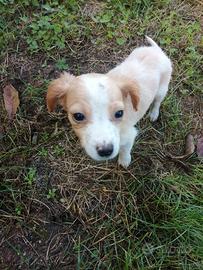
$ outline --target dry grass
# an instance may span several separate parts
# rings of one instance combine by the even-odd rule
[[[25,17],[33,13],[39,21],[42,11],[39,5],[28,7],[21,2],[11,5],[10,14],[2,3],[1,28],[5,30],[1,58],[1,80],[2,86],[10,81],[20,93],[21,106],[14,122],[8,122],[2,98],[0,102],[0,161],[1,166],[0,207],[0,269],[173,269],[201,269],[203,261],[202,248],[203,244],[202,173],[202,164],[195,154],[186,159],[172,159],[171,155],[180,155],[184,148],[184,137],[191,132],[196,139],[202,135],[202,94],[201,55],[202,51],[200,27],[202,16],[200,8],[187,2],[175,1],[146,2],[141,4],[136,4],[132,1],[126,6],[121,2],[112,0],[102,5],[92,0],[91,14],[88,13],[90,9],[80,1],[69,12],[75,16],[77,35],[63,32],[67,39],[66,47],[61,49],[52,48],[51,40],[48,46],[44,40],[38,49],[31,50],[28,41],[38,40],[36,35],[31,32],[29,25],[23,25],[21,20],[14,16],[7,24],[7,20],[12,14],[12,10]],[[44,97],[48,81],[57,76],[64,67],[75,74],[90,72],[105,72],[123,59],[134,47],[143,43],[143,36],[145,32],[155,38],[169,54],[174,64],[174,73],[170,91],[162,107],[161,116],[157,123],[151,124],[147,117],[139,124],[140,134],[133,150],[133,161],[128,170],[119,167],[115,161],[104,163],[97,163],[89,159],[81,149],[64,113],[60,111],[51,115],[46,112]],[[30,16],[30,24],[35,26],[35,17]],[[56,15],[54,24],[61,20]],[[47,11],[48,16],[52,18],[52,11]],[[121,36],[123,40],[117,40]]]

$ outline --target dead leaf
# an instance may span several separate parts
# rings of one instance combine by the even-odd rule
[[[3,94],[5,107],[8,114],[9,119],[12,120],[15,115],[20,103],[19,99],[19,95],[17,90],[10,84],[3,88]]]
[[[203,157],[203,137],[200,137],[197,141],[197,153],[198,157]]]
[[[194,137],[190,134],[189,133],[186,137],[185,142],[185,155],[188,156],[192,154],[192,152],[193,154],[195,150]]]
[[[185,150],[183,155],[177,156],[170,155],[171,158],[176,159],[182,159],[186,158],[192,154],[195,150],[194,137],[190,134],[188,134],[185,139]]]

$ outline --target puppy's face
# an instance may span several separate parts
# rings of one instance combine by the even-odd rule
[[[77,77],[64,73],[59,79],[55,80],[50,84],[47,95],[47,104],[49,111],[53,110],[58,99],[59,102],[68,113],[68,117],[76,134],[79,138],[82,146],[90,157],[95,160],[106,160],[114,158],[119,153],[120,139],[120,126],[124,118],[125,111],[124,100],[128,94],[130,95],[134,108],[137,109],[138,97],[136,89],[130,83],[117,81],[109,76],[100,74],[88,74]]]

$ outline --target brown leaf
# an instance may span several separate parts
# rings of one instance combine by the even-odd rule
[[[177,156],[170,155],[171,158],[176,159],[182,159],[186,158],[192,154],[195,150],[194,137],[190,134],[189,133],[186,137],[185,142],[185,150],[183,155]]]
[[[5,107],[8,114],[9,119],[12,120],[15,115],[20,103],[19,99],[19,95],[17,90],[10,84],[3,88],[3,94]]]
[[[186,137],[185,142],[185,155],[188,156],[192,154],[195,150],[194,137],[190,134],[189,133]]]
[[[197,153],[198,157],[203,157],[203,137],[200,137],[197,141]]]

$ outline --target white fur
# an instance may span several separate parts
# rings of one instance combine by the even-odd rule
[[[119,152],[119,164],[125,167],[129,166],[131,159],[131,150],[138,132],[134,126],[141,119],[152,104],[153,104],[150,113],[151,122],[157,120],[159,113],[160,105],[168,90],[168,86],[171,76],[172,69],[170,60],[163,52],[154,41],[147,37],[149,43],[153,46],[136,48],[125,60],[125,61],[106,74],[112,76],[128,77],[139,85],[140,102],[138,107],[138,111],[135,111],[132,105],[130,97],[125,100],[125,111],[123,119],[119,126],[110,121],[107,109],[109,98],[108,80],[105,74],[98,77],[91,77],[92,74],[82,75],[82,78],[85,84],[86,90],[89,96],[89,101],[93,114],[91,123],[87,127],[83,137],[83,145],[86,151],[93,159],[98,160],[109,159],[114,158]],[[114,147],[114,150],[111,156],[107,158],[103,158],[98,155],[96,149],[97,145],[107,144],[112,143]]]
[[[96,160],[105,160],[113,158],[119,154],[119,164],[127,168],[131,161],[131,150],[138,132],[135,126],[139,120],[143,117],[151,105],[150,117],[151,121],[157,120],[161,103],[167,93],[172,71],[171,61],[169,59],[161,49],[151,38],[146,37],[151,46],[137,48],[119,65],[106,74],[86,74],[76,77],[69,74],[65,74],[51,84],[48,90],[47,99],[48,108],[51,112],[54,106],[56,98],[59,97],[61,103],[68,112],[69,118],[88,155]],[[98,153],[98,147],[113,144],[113,153],[107,157],[101,157]],[[123,83],[136,86],[134,93],[134,97],[139,97],[139,102],[137,107],[131,98],[133,98],[132,91],[127,88],[127,98],[121,86]],[[74,122],[72,115],[78,112],[86,113],[87,118],[85,123],[80,125]],[[119,122],[111,116],[115,114],[116,110],[121,110],[124,109],[124,116]]]
[[[143,47],[137,48],[127,57],[123,63],[111,70],[108,74],[112,75],[116,75],[125,76],[136,81],[140,88],[140,102],[139,106],[138,111],[135,112],[128,99],[125,114],[122,124],[120,142],[120,146],[119,163],[125,167],[129,165],[131,161],[131,157],[130,153],[133,145],[134,140],[137,134],[137,131],[135,131],[134,126],[142,118],[149,108],[151,104],[152,106],[150,113],[150,117],[151,121],[155,121],[158,119],[160,106],[162,101],[167,93],[168,89],[169,82],[171,77],[172,69],[171,61],[169,59],[157,44],[151,39],[147,37],[148,42],[153,46],[149,47]]]
[[[120,140],[119,131],[117,127],[110,119],[108,109],[109,102],[108,87],[108,78],[104,75],[99,78],[89,75],[82,75],[81,77],[84,84],[89,103],[92,111],[91,123],[89,123],[85,129],[84,135],[82,137],[82,144],[86,151],[89,156],[96,160],[106,160],[106,158],[99,156],[96,150],[97,146],[112,144],[114,149],[112,155],[107,159],[112,159],[118,154],[119,150]]]

